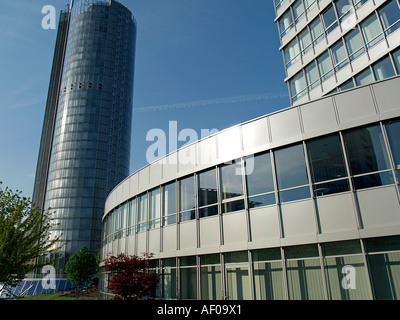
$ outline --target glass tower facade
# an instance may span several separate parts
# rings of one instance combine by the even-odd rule
[[[85,245],[95,254],[99,251],[101,238],[101,218],[103,214],[105,200],[110,191],[129,174],[133,96],[133,85],[136,27],[136,23],[130,11],[117,1],[76,1],[72,5],[67,44],[54,126],[44,205],[44,209],[51,208],[56,225],[52,231],[52,236],[61,236],[63,247],[58,254],[57,273],[64,273],[64,265],[70,256]]]

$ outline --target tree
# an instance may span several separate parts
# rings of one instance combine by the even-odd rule
[[[143,258],[136,255],[129,256],[122,253],[117,256],[113,256],[105,260],[104,265],[105,269],[110,276],[109,284],[107,288],[115,295],[114,300],[141,300],[157,287],[159,281],[159,277],[149,273],[149,269],[154,267],[152,259],[153,254],[146,254]]]
[[[85,245],[80,250],[74,253],[69,259],[65,266],[65,271],[68,275],[67,277],[71,282],[80,286],[85,282],[89,282],[93,276],[97,273],[97,266],[95,257],[89,250]]]
[[[54,225],[51,215],[50,209],[44,212],[33,204],[30,199],[22,196],[20,191],[14,192],[7,187],[2,189],[2,182],[0,182],[0,290],[10,293],[10,289],[15,286],[24,279],[27,274],[41,268],[50,262],[46,260],[50,253],[55,252],[61,248],[56,246],[61,236],[55,237],[51,235],[51,229]]]

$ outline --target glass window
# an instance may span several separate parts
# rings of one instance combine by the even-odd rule
[[[310,24],[310,30],[314,46],[320,42],[324,37],[324,30],[320,19],[318,17],[314,22]]]
[[[297,100],[305,94],[307,93],[306,88],[306,83],[304,75],[302,71],[300,71],[296,76],[291,79],[289,83],[291,92],[292,100],[295,101]]]
[[[333,134],[308,141],[306,142],[312,179],[314,183],[346,177],[347,176],[341,142],[338,134]]]
[[[147,223],[147,193],[140,196],[139,197],[139,204],[138,223],[138,232],[141,232],[146,230],[147,225],[146,221]]]
[[[180,181],[180,221],[185,221],[195,219],[195,197],[194,180],[194,176],[190,176],[185,178]]]
[[[381,21],[385,31],[385,34],[388,35],[390,34],[399,28],[400,24],[400,9],[397,1],[395,0],[391,0],[391,1],[387,3],[384,7],[379,10],[378,10]]]
[[[227,202],[222,203],[221,207],[222,211],[222,215],[223,214],[231,212],[243,210],[245,209],[244,201],[245,200],[241,199],[239,200],[238,200]]]
[[[355,79],[357,86],[364,85],[368,84],[374,81],[374,79],[371,71],[370,68],[367,68],[367,69],[356,76]]]
[[[274,185],[272,173],[272,168],[270,156],[270,153],[263,153],[246,159],[246,167],[247,189],[248,195],[251,196],[270,192],[274,192]]]
[[[201,292],[201,299],[206,300],[222,300],[222,278],[219,254],[214,254],[210,255],[200,256],[201,266],[200,270]]]
[[[329,54],[328,50],[327,52],[320,57],[319,57],[317,61],[319,70],[321,75],[321,79],[322,83],[324,81],[333,75],[333,68],[331,59],[329,55]]]
[[[285,292],[282,262],[279,248],[275,248],[271,249],[262,249],[253,251],[254,271],[254,278],[255,300],[281,300],[285,299]]]
[[[150,201],[149,216],[149,229],[151,229],[156,228],[160,226],[161,210],[161,197],[160,188],[159,188],[152,190],[149,194]]]
[[[342,41],[341,40],[333,46],[331,50],[332,51],[332,55],[335,68],[335,72],[341,69],[348,64],[347,55],[347,53],[344,45]]]
[[[318,70],[316,65],[315,62],[313,62],[308,66],[306,67],[305,72],[308,86],[308,90],[310,91],[314,88],[320,84]]]
[[[364,48],[362,39],[360,33],[358,29],[357,29],[346,35],[345,40],[348,51],[350,56],[350,60],[353,60],[357,58],[362,54],[365,52],[365,48]]]
[[[239,164],[235,163],[227,165],[225,165],[220,168],[220,172],[222,196],[222,201],[234,197],[243,196],[243,184],[241,170],[240,161],[238,160]]]
[[[351,130],[343,133],[344,140],[352,174],[355,175],[388,169],[389,165],[388,157],[381,129],[379,125],[367,127]]]
[[[188,267],[184,268],[180,268],[180,298],[183,299],[188,300],[192,300],[197,299],[197,269],[196,267],[192,267],[186,268]]]
[[[315,0],[304,0],[304,2],[305,8],[307,12],[311,11],[316,5],[317,1]]]
[[[351,79],[349,80],[344,83],[339,87],[341,91],[349,89],[354,87],[354,83],[353,79]]]
[[[394,51],[393,54],[392,54],[395,65],[396,66],[397,74],[400,74],[400,50],[396,50],[398,51]]]
[[[324,22],[326,32],[329,33],[333,30],[338,26],[337,19],[334,9],[332,5],[330,5],[322,14]]]
[[[176,223],[176,215],[177,209],[176,202],[177,204],[176,195],[176,184],[177,183],[173,182],[164,186],[164,195],[163,199],[164,203],[164,209],[163,213],[164,217],[163,225],[167,225]]]
[[[285,189],[308,184],[308,180],[305,161],[303,145],[302,144],[298,144],[293,146],[275,151],[275,162],[279,189]]]
[[[353,7],[351,1],[352,0],[337,0],[335,3],[335,4],[339,18],[339,20],[341,23],[346,19],[347,19],[352,12],[353,10],[354,12]]]
[[[294,16],[295,22],[296,23],[304,17],[304,7],[302,1],[303,0],[297,0],[292,7]]]
[[[400,133],[400,120],[395,120],[397,121],[391,121],[389,122],[385,125],[389,142],[393,157],[393,159],[398,170],[399,168],[400,170],[400,139],[399,141]]]
[[[352,0],[354,5],[355,9],[358,9],[364,4],[369,0]]]
[[[300,46],[301,53],[304,55],[310,50],[311,50],[312,46],[310,34],[308,28],[307,28],[299,34],[298,38]]]
[[[300,59],[300,52],[299,45],[296,38],[293,41],[289,43],[287,47],[285,47],[284,52],[286,64],[287,67],[291,66],[294,63]]]
[[[163,289],[163,298],[166,299],[176,299],[177,279],[176,265],[176,261],[174,257],[169,259],[164,259],[163,262],[164,267],[163,270],[163,276],[161,277],[162,281]]]
[[[389,56],[387,56],[387,57],[376,63],[373,66],[374,73],[376,80],[382,80],[390,77],[395,76],[395,73],[392,62]]]
[[[392,172],[385,172],[381,173],[378,173],[367,175],[356,177],[354,177],[354,187],[357,189],[362,189],[386,185],[394,184],[394,178]]]
[[[200,207],[212,204],[217,203],[217,187],[216,174],[216,170],[214,167],[213,169],[203,172],[198,175],[198,187],[199,203],[199,207]]]
[[[374,12],[374,14],[361,24],[361,27],[364,38],[368,49],[372,47],[384,39],[379,22],[375,14]]]
[[[292,14],[290,10],[288,10],[279,20],[279,23],[281,35],[282,38],[293,26],[293,21]]]

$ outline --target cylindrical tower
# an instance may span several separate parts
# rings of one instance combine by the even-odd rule
[[[95,254],[99,251],[101,238],[101,222],[106,196],[119,182],[128,176],[130,156],[134,65],[136,30],[136,23],[130,11],[117,1],[94,1],[82,0],[73,2],[72,12],[56,119],[44,208],[52,208],[57,225],[52,232],[54,236],[62,234],[63,247],[58,254],[57,273],[64,273],[64,266],[70,255],[85,245]]]

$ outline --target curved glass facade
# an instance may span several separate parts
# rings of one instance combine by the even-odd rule
[[[116,1],[77,1],[73,4],[80,10],[72,9],[72,14],[65,57],[64,67],[55,126],[45,202],[45,208],[52,208],[57,225],[53,230],[53,236],[62,235],[62,240],[65,244],[60,255],[59,272],[63,274],[63,266],[68,256],[85,245],[96,255],[100,248],[101,232],[101,219],[104,209],[104,202],[109,192],[129,174],[132,111],[134,62],[136,31],[136,24],[130,11]],[[83,9],[82,2],[86,4]]]

